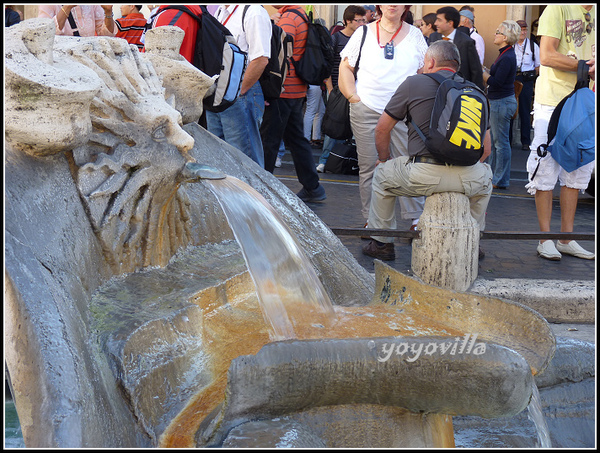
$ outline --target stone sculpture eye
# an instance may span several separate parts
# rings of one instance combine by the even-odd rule
[[[155,129],[154,130],[151,135],[152,139],[159,142],[164,141],[166,140],[167,136],[167,124],[163,123]]]

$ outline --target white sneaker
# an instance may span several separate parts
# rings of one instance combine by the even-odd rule
[[[579,258],[586,259],[595,259],[595,254],[584,249],[575,241],[571,240],[568,244],[563,244],[559,241],[557,241],[556,247],[558,251],[564,254],[571,255]]]
[[[322,164],[318,164],[316,168],[316,171],[320,173],[324,173],[325,169],[325,165],[321,163]]]
[[[537,249],[537,253],[543,258],[556,261],[560,260],[562,256],[556,248],[553,242],[549,240],[543,242],[539,242]]]
[[[275,166],[276,168],[280,168],[282,166],[282,162],[280,157],[277,157],[276,159]]]

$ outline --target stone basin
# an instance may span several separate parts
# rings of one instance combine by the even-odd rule
[[[376,265],[376,292],[369,304],[361,307],[335,306],[335,321],[307,311],[298,300],[295,329],[300,339],[271,343],[269,328],[261,313],[254,285],[235,240],[192,248],[177,254],[165,268],[146,270],[111,280],[95,293],[91,305],[93,331],[97,333],[99,351],[108,353],[137,419],[162,447],[220,446],[231,429],[251,420],[268,420],[275,417],[355,405],[405,409],[414,415],[394,416],[405,421],[416,414],[473,415],[489,418],[516,415],[528,406],[534,374],[546,368],[554,349],[554,339],[545,321],[536,312],[512,302],[432,287],[402,274],[379,261]],[[402,343],[422,349],[421,355],[400,350]],[[339,438],[339,428],[335,435],[323,432],[322,437]],[[436,430],[445,425],[442,418],[435,424]]]
[[[553,354],[555,340],[540,315],[512,302],[431,288],[377,263],[376,280],[358,264],[326,225],[275,177],[195,123],[201,111],[200,100],[213,81],[176,56],[182,37],[176,26],[159,32],[179,42],[142,55],[119,38],[54,38],[53,21],[32,18],[6,31],[7,85],[5,168],[5,360],[26,446],[34,448],[132,448],[222,445],[231,430],[257,417],[268,423],[283,415],[319,444],[358,446],[352,427],[358,423],[370,442],[377,434],[372,421],[401,423],[407,430],[428,432],[414,441],[387,431],[381,445],[452,446],[451,414],[475,414],[492,417],[520,412],[529,402],[532,375],[543,371]],[[307,312],[300,301],[292,306],[298,339],[272,343],[246,264],[217,199],[202,183],[188,183],[183,170],[188,162],[197,162],[244,181],[264,196],[296,237],[336,308],[335,320]],[[393,355],[381,362],[391,344],[405,341],[440,350],[454,341],[459,352],[437,355],[425,353],[413,361]],[[322,419],[329,419],[336,428],[318,431]],[[203,92],[193,91],[195,103],[181,98],[201,84]],[[463,338],[475,339],[461,352]],[[63,106],[65,96],[74,102]]]

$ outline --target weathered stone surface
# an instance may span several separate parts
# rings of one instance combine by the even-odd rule
[[[385,338],[277,342],[266,345],[254,356],[244,356],[233,360],[228,373],[227,395],[223,406],[210,422],[202,425],[198,435],[199,444],[219,445],[227,432],[242,421],[271,418],[318,407],[351,404],[380,404],[404,408],[414,413],[465,414],[476,414],[486,418],[514,415],[526,408],[530,399],[533,379],[528,364],[520,355],[509,349],[495,344],[487,344],[482,349],[460,354],[450,354],[450,347],[442,353],[442,346],[450,344],[447,338],[422,337],[416,338],[389,337]],[[417,357],[413,354],[398,355],[385,353],[387,346],[400,347],[404,342],[417,350],[429,351]]]
[[[553,448],[593,448],[596,444],[596,428],[595,349],[591,343],[577,340],[558,337],[556,352],[553,359],[547,369],[534,379],[538,387],[545,419]],[[536,428],[527,410],[515,416],[492,420],[485,420],[478,417],[463,416],[454,418],[456,446],[466,448],[534,448],[539,445]]]
[[[198,70],[178,53],[185,33],[179,27],[171,26],[164,26],[149,30],[145,33],[145,57],[149,59],[161,79],[163,85],[166,89],[166,99],[174,97],[174,102],[182,116],[184,124],[198,122],[203,110],[203,98],[210,93],[210,89],[214,87],[217,76],[209,77]]]
[[[469,290],[470,292],[513,300],[534,309],[550,322],[579,323],[594,323],[596,310],[595,309],[596,292],[595,281],[568,281],[546,280],[533,281],[525,279],[501,279],[487,280],[477,279]]]
[[[418,228],[420,232],[420,238],[413,241],[411,268],[423,281],[429,284],[459,291],[466,291],[477,278],[478,268],[479,230],[475,220],[470,213],[468,198],[463,194],[452,192],[444,192],[427,196],[423,212],[419,219]]]
[[[223,444],[223,448],[327,448],[325,442],[305,426],[292,420],[275,419],[277,420],[270,420],[250,422],[240,425],[231,430]]]
[[[449,328],[453,327],[463,333],[478,334],[479,341],[486,341],[503,345],[520,353],[528,362],[534,375],[540,374],[548,365],[555,351],[555,338],[547,322],[534,310],[513,301],[440,288],[425,284],[401,273],[380,261],[375,260],[376,282],[372,304],[384,304],[391,307],[395,307],[403,313],[408,315],[417,313],[427,319],[436,320]]]
[[[33,155],[46,156],[58,153],[85,144],[92,130],[90,111],[92,101],[101,88],[101,82],[94,72],[81,65],[70,65],[66,67],[52,59],[55,29],[54,20],[37,18],[21,22],[17,26],[5,28],[5,140],[16,148]]]

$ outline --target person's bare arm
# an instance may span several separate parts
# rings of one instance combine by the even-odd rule
[[[249,62],[245,72],[240,91],[240,94],[243,95],[258,81],[268,63],[269,59],[265,56],[261,56],[256,58]]]
[[[491,153],[491,138],[489,129],[488,129],[485,134],[484,138],[483,149],[484,149],[482,157],[480,158],[480,162],[484,162]]]
[[[390,151],[389,147],[391,139],[391,131],[399,121],[384,112],[381,116],[375,128],[375,143],[378,155],[378,163],[387,161],[390,157]]]
[[[359,97],[356,93],[356,83],[354,75],[354,68],[350,66],[346,57],[344,60],[340,62],[339,72],[338,83],[340,90],[345,97],[352,103],[360,101]]]

